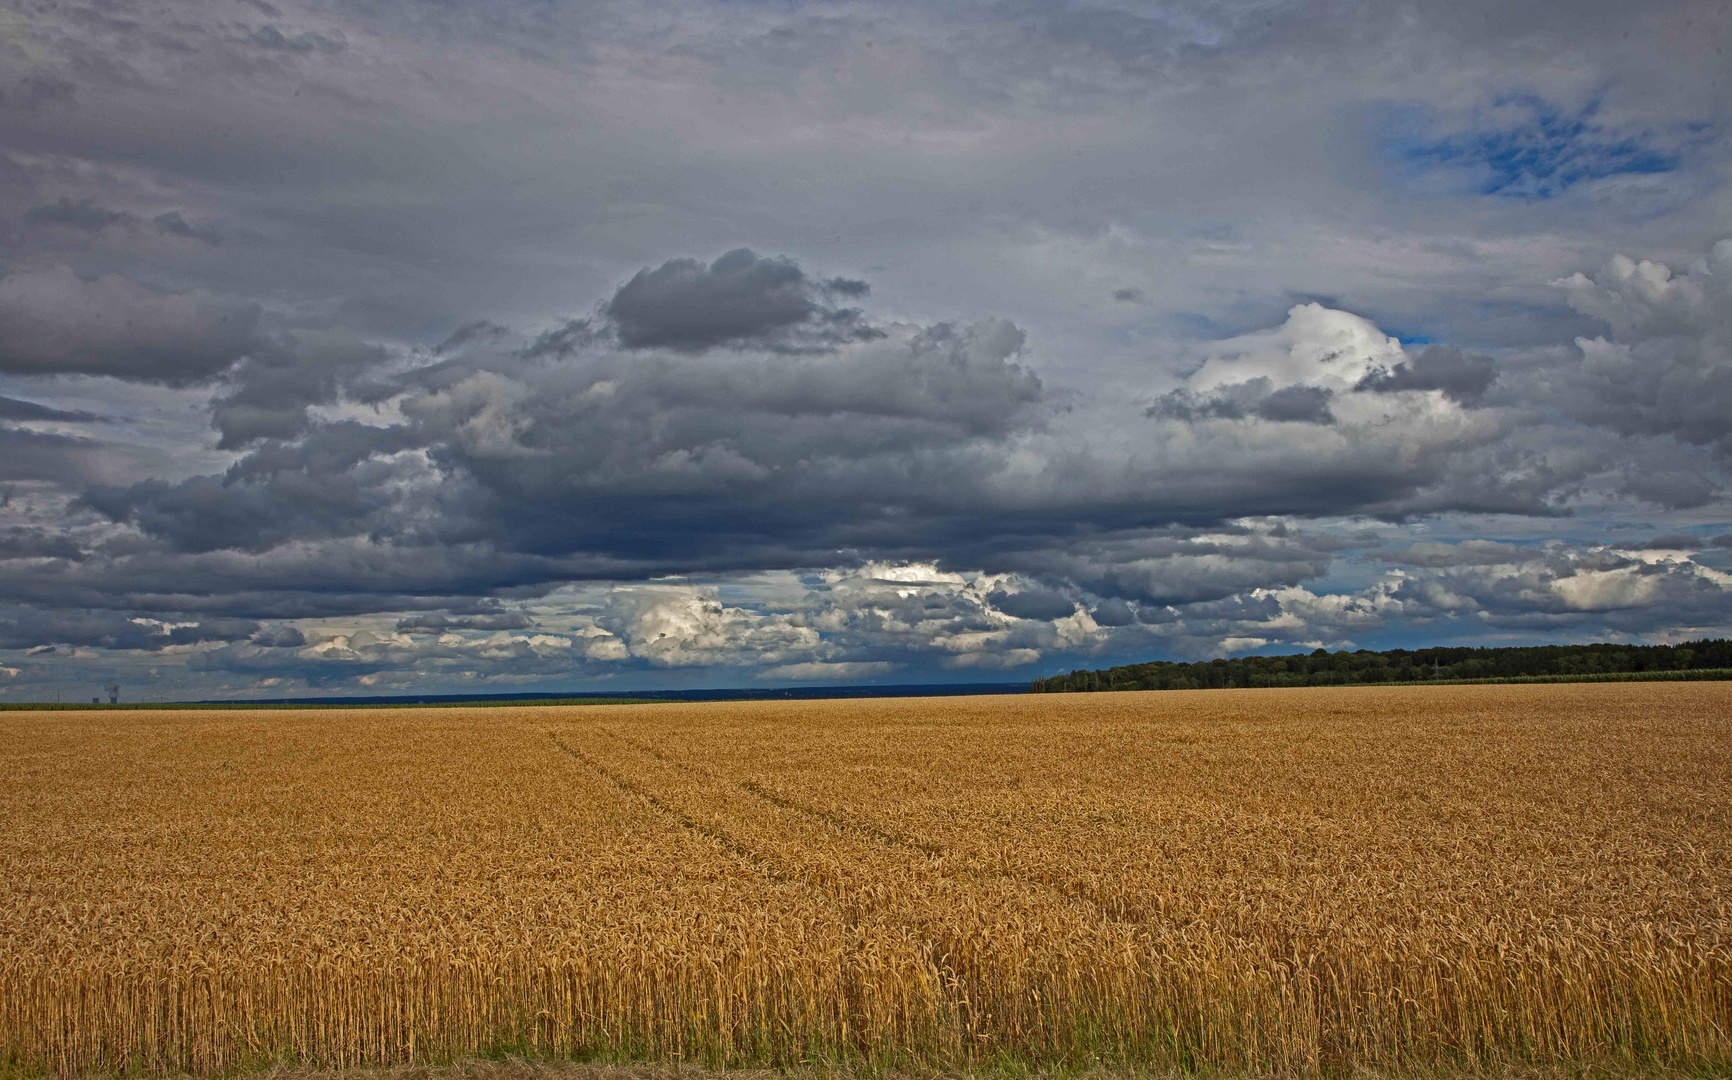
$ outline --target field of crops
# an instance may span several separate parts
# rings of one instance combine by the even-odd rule
[[[233,1070],[283,1061],[333,1066],[443,1060],[492,1051],[732,1065],[826,1061],[915,1068],[1109,1066],[1299,1073],[1592,1061],[1715,1071],[1732,1062],[1732,683],[1637,683],[1222,691],[808,702],[355,711],[4,713],[0,724],[0,1062],[22,1070]]]

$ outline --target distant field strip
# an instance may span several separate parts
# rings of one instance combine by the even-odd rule
[[[1121,1066],[1289,1074],[1592,1065],[1725,1073],[1732,1061],[1732,688],[1724,683],[1647,682],[1565,686],[1441,686],[644,705],[241,712],[5,713],[0,728],[0,1066],[19,1072],[230,1071],[287,1062],[321,1067],[436,1062],[495,1050],[590,1059],[786,1066],[823,1061],[893,1068]]]

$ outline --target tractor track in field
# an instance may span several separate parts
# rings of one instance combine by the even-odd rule
[[[558,750],[597,775],[616,789],[645,803],[683,828],[716,844],[767,878],[784,883],[798,883],[810,886],[811,882],[803,876],[790,875],[776,865],[775,861],[726,831],[674,807],[652,790],[608,768],[589,755],[569,745],[552,732],[547,735]]]
[[[832,810],[813,805],[753,780],[731,781],[718,776],[702,766],[682,760],[642,741],[603,727],[606,732],[638,751],[676,768],[699,775],[715,783],[728,785],[757,799],[824,823],[835,829],[889,846],[917,852],[930,858],[942,858],[951,854],[946,847]]]
[[[805,817],[844,834],[871,841],[883,847],[919,856],[926,861],[952,859],[953,853],[945,846],[905,835],[873,823],[861,823],[844,814],[817,807],[752,780],[733,782],[701,766],[681,759],[644,742],[608,728],[599,729],[642,754],[677,769],[699,776],[710,782],[746,793],[758,800]],[[1087,911],[1109,923],[1133,929],[1143,929],[1150,920],[1105,904],[1079,889],[1068,888],[1054,882],[1008,870],[984,866],[955,866],[952,877],[1004,882],[1041,892]]]

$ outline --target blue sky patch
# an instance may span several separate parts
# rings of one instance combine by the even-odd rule
[[[1683,155],[1649,130],[1623,130],[1602,122],[1598,99],[1572,111],[1532,96],[1518,95],[1497,99],[1491,108],[1481,111],[1466,129],[1443,134],[1438,118],[1424,109],[1400,109],[1391,116],[1382,140],[1383,153],[1418,176],[1453,173],[1452,189],[1465,188],[1479,194],[1533,200],[1553,198],[1580,183],[1621,175],[1649,175],[1677,171]]]

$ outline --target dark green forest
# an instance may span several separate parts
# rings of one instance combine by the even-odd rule
[[[1591,644],[1485,648],[1463,647],[1315,652],[1278,656],[1253,656],[1188,663],[1157,661],[1093,671],[1078,670],[1031,683],[1033,693],[1227,688],[1328,686],[1409,682],[1537,679],[1566,681],[1629,678],[1732,677],[1732,643],[1724,639],[1705,639],[1674,645]]]

